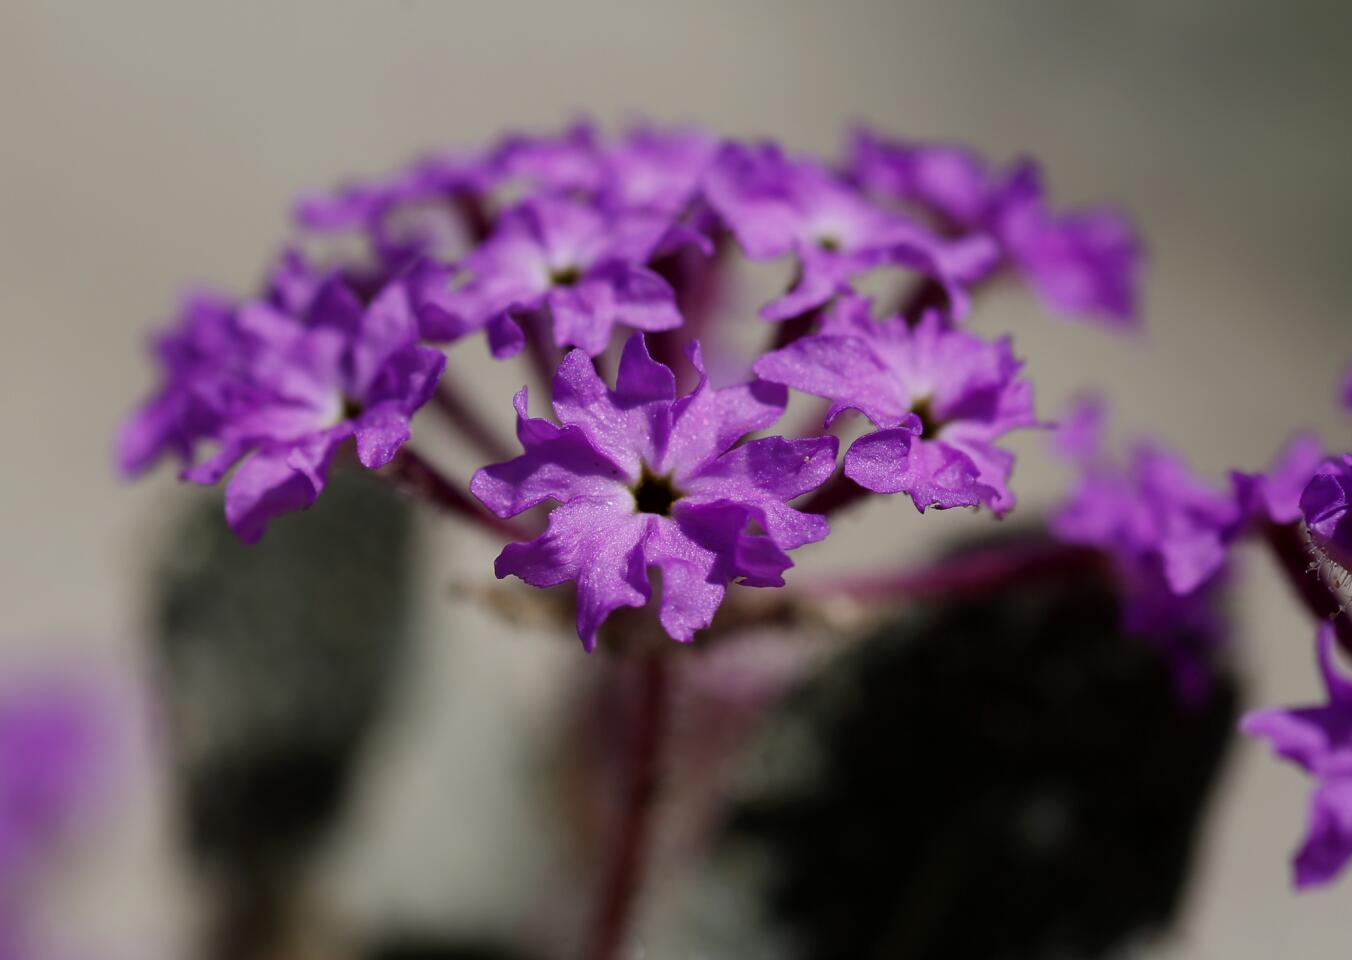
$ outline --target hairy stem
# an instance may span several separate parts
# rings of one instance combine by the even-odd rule
[[[633,752],[629,766],[623,812],[605,870],[584,956],[588,960],[616,960],[620,955],[633,919],[653,832],[653,811],[662,764],[662,750],[666,732],[670,682],[665,656],[659,653],[645,655],[640,665],[642,672],[633,735]]]
[[[395,482],[441,509],[461,517],[499,538],[513,541],[530,539],[534,534],[515,522],[500,518],[485,509],[460,485],[449,478],[406,444],[396,455],[387,469]]]
[[[1309,612],[1319,620],[1333,622],[1340,645],[1346,653],[1352,654],[1352,623],[1342,599],[1327,583],[1316,557],[1309,548],[1299,522],[1284,525],[1270,524],[1265,531],[1265,539],[1287,581]]]

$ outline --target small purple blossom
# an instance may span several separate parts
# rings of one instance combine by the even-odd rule
[[[250,341],[239,327],[237,305],[228,298],[205,290],[185,295],[171,330],[156,337],[151,348],[165,376],[161,387],[124,423],[116,441],[116,460],[121,471],[130,476],[145,471],[163,456],[172,456],[188,464],[198,443],[219,431],[223,411],[231,403],[252,352]]]
[[[576,346],[594,357],[608,346],[616,323],[647,331],[672,330],[683,322],[670,284],[646,265],[673,227],[670,217],[650,211],[627,210],[611,214],[588,202],[558,196],[532,199],[503,215],[492,235],[460,265],[468,280],[426,292],[420,305],[425,330],[433,339],[453,340],[485,327],[495,356],[508,356],[520,351],[525,341],[517,319],[524,314],[545,313],[552,320],[554,341],[558,346]]]
[[[331,460],[342,442],[355,437],[358,461],[371,469],[385,465],[409,436],[409,419],[429,399],[446,362],[440,351],[417,344],[418,325],[405,284],[392,283],[366,307],[337,280],[318,293],[304,322],[266,302],[254,302],[221,316],[194,311],[185,316],[186,330],[171,339],[176,349],[161,352],[167,386],[131,419],[122,436],[119,458],[127,469],[143,468],[162,449],[179,453],[187,464],[184,478],[211,485],[243,459],[226,487],[226,517],[231,526],[247,543],[258,540],[272,516],[309,507],[324,487]],[[217,451],[202,462],[191,462],[194,451],[210,442]],[[179,349],[186,340],[194,349]]]
[[[778,322],[807,312],[848,291],[853,277],[886,264],[906,264],[942,284],[955,315],[966,313],[966,284],[986,273],[994,262],[995,250],[983,237],[950,245],[904,217],[876,205],[843,178],[811,160],[790,160],[774,145],[745,146],[730,143],[722,148],[707,178],[706,191],[710,204],[736,237],[746,255],[755,261],[794,255],[798,264],[798,277],[792,289],[760,310],[764,318]]]
[[[610,180],[601,192],[606,205],[617,209],[648,210],[674,217],[687,213],[698,198],[705,174],[717,153],[720,141],[708,132],[698,129],[665,129],[654,127],[639,127],[603,152],[604,162]]]
[[[948,233],[957,236],[991,236],[998,244],[1005,264],[1022,275],[1050,310],[1061,314],[1096,318],[1120,327],[1135,325],[1139,311],[1137,288],[1142,245],[1124,216],[1110,209],[1088,209],[1059,214],[1050,210],[1037,166],[1022,160],[1006,173],[997,174],[972,152],[956,145],[911,143],[883,138],[868,131],[858,131],[852,140],[850,168],[854,177],[870,191],[917,209]]]
[[[1334,879],[1352,857],[1352,680],[1341,673],[1337,661],[1336,630],[1327,623],[1320,628],[1317,639],[1318,662],[1328,701],[1322,706],[1265,709],[1248,714],[1241,723],[1241,730],[1247,735],[1266,739],[1278,755],[1301,766],[1317,780],[1310,803],[1307,836],[1293,863],[1295,885],[1302,889],[1326,884]]]
[[[731,581],[753,586],[779,586],[792,562],[785,552],[826,537],[826,518],[793,510],[786,502],[821,485],[834,471],[837,442],[833,436],[791,441],[774,436],[736,445],[745,434],[771,426],[780,417],[786,401],[784,388],[760,382],[718,390],[709,386],[697,345],[690,356],[701,378],[693,392],[677,398],[673,370],[650,358],[641,334],[633,334],[624,348],[614,389],[606,388],[583,350],[566,355],[553,384],[553,408],[561,425],[527,416],[527,390],[517,393],[518,435],[526,452],[516,459],[479,470],[470,490],[499,516],[510,517],[547,500],[556,500],[546,532],[531,542],[509,544],[495,562],[497,577],[515,575],[537,587],[577,582],[577,630],[586,648],[593,649],[600,624],[617,608],[643,606],[650,598],[648,569],[660,570],[663,585],[659,621],[671,638],[684,642],[710,623]]]
[[[1352,454],[1346,454],[1339,458],[1327,460],[1314,471],[1314,475],[1300,495],[1299,502],[1300,511],[1312,536],[1316,537],[1324,547],[1337,553],[1341,563],[1352,556]]]
[[[913,328],[902,316],[874,321],[868,300],[855,298],[840,301],[826,316],[821,331],[762,357],[753,367],[759,377],[834,401],[827,422],[849,408],[860,411],[879,429],[854,441],[844,460],[844,473],[862,487],[878,493],[908,493],[918,509],[985,505],[999,515],[1011,509],[1015,498],[1008,485],[1015,457],[995,443],[1014,428],[1037,426],[1030,382],[1017,376],[1021,367],[1007,339],[992,342],[945,326],[936,313],[929,313]]]
[[[1173,595],[1189,595],[1220,574],[1227,558],[1228,539],[1240,514],[1234,498],[1199,481],[1178,457],[1158,447],[1143,444],[1135,450],[1125,471],[1100,463],[1089,464],[1078,488],[1052,520],[1053,532],[1068,542],[1103,548],[1118,557],[1126,567],[1157,570]]]
[[[1256,474],[1232,471],[1231,478],[1242,519],[1288,525],[1302,519],[1300,504],[1302,495],[1325,457],[1324,447],[1316,436],[1300,433],[1289,441],[1265,473]]]
[[[11,677],[0,695],[0,898],[34,857],[54,841],[85,802],[96,781],[102,740],[98,719],[87,690],[68,680],[41,678],[16,685]]]
[[[419,258],[431,255],[456,256],[474,240],[476,206],[496,181],[493,169],[479,157],[469,153],[443,152],[425,156],[389,177],[349,183],[332,192],[311,192],[299,198],[292,213],[298,226],[317,236],[357,233],[365,236],[384,280]]]

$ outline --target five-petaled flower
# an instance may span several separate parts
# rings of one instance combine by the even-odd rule
[[[670,216],[647,210],[605,211],[592,204],[566,197],[548,196],[527,201],[502,216],[493,234],[460,265],[466,278],[450,277],[441,289],[428,288],[420,303],[424,331],[434,340],[453,340],[485,327],[494,355],[502,357],[518,353],[526,342],[518,320],[525,314],[545,314],[552,321],[553,337],[557,346],[575,346],[594,356],[607,349],[616,323],[647,331],[670,330],[683,322],[670,284],[646,265],[674,227]]]
[[[624,347],[614,390],[604,385],[584,351],[571,351],[562,362],[553,385],[553,409],[561,425],[527,416],[527,390],[517,393],[518,436],[526,452],[513,460],[481,469],[472,480],[471,491],[499,516],[510,517],[550,499],[556,501],[545,533],[530,542],[508,544],[496,561],[497,576],[515,575],[538,587],[576,581],[578,632],[588,650],[594,647],[599,627],[615,608],[643,606],[650,598],[649,568],[660,570],[663,588],[658,620],[670,637],[684,642],[710,623],[731,581],[751,586],[779,586],[792,562],[785,552],[826,537],[826,518],[794,510],[786,502],[821,485],[835,470],[837,441],[830,436],[799,440],[769,437],[736,444],[748,433],[769,427],[780,417],[786,401],[784,388],[761,382],[721,389],[710,387],[697,345],[690,354],[701,380],[691,393],[677,397],[672,369],[651,359],[641,334],[633,334]]]
[[[827,417],[828,424],[844,410],[859,410],[879,429],[856,440],[845,456],[844,473],[857,484],[876,493],[908,493],[918,509],[985,505],[1000,515],[1013,507],[1014,497],[1008,485],[1014,457],[995,443],[1013,428],[1036,426],[1030,382],[1017,376],[1022,363],[1014,357],[1007,339],[992,342],[947,326],[935,312],[927,313],[915,327],[899,316],[876,321],[869,300],[844,297],[828,311],[820,331],[762,357],[753,367],[759,377],[834,401]]]

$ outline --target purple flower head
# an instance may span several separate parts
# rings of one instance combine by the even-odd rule
[[[1027,279],[1049,309],[1058,313],[1096,317],[1120,326],[1133,325],[1137,319],[1137,277],[1141,256],[1140,243],[1126,220],[1114,210],[1096,209],[1057,215],[1048,210],[1038,170],[1030,163],[1019,164],[1004,186],[993,214],[993,227],[1013,264]]]
[[[1241,514],[1241,521],[1265,522],[1288,524],[1301,520],[1300,498],[1326,456],[1323,446],[1316,436],[1300,433],[1289,441],[1266,472],[1257,474],[1232,471],[1231,478]]]
[[[785,502],[819,486],[834,472],[837,443],[833,436],[791,441],[774,436],[737,445],[739,438],[774,424],[787,403],[784,388],[760,382],[718,390],[709,386],[697,345],[690,353],[701,380],[691,393],[677,397],[672,369],[651,359],[641,334],[633,334],[625,345],[614,390],[602,383],[585,351],[571,351],[561,364],[553,385],[553,410],[561,425],[527,416],[527,390],[517,393],[518,436],[526,452],[515,459],[477,471],[470,488],[498,516],[510,517],[547,500],[556,501],[545,533],[530,542],[508,544],[495,563],[498,578],[515,575],[538,588],[576,581],[578,632],[588,650],[594,648],[598,629],[610,613],[621,606],[638,607],[650,600],[649,568],[659,569],[663,583],[659,620],[670,637],[683,642],[710,623],[731,581],[753,586],[780,586],[791,561],[785,552],[827,536],[826,518],[796,511]]]
[[[858,484],[876,493],[908,493],[918,509],[984,505],[1001,515],[1015,504],[1008,483],[1015,457],[995,444],[998,439],[1015,428],[1039,425],[1033,410],[1031,383],[1017,376],[1022,363],[1014,357],[1008,339],[991,342],[944,325],[936,313],[929,313],[913,328],[900,316],[876,322],[870,315],[870,302],[859,297],[839,301],[829,312],[820,331],[762,357],[753,368],[764,379],[832,400],[828,423],[845,409],[859,410],[879,429],[856,440],[845,456],[844,473]]]
[[[544,310],[552,320],[554,339],[559,346],[576,346],[594,357],[607,347],[616,323],[648,331],[673,329],[683,322],[669,283],[645,265],[672,227],[669,216],[643,211],[608,212],[591,203],[557,196],[532,199],[502,216],[492,236],[461,264],[468,278],[464,283],[428,290],[420,307],[426,333],[434,339],[453,340],[484,327],[496,356],[507,356],[520,351],[525,341],[515,316]]]
[[[89,797],[98,775],[100,749],[104,746],[96,710],[87,691],[68,680],[45,678],[0,690],[0,900],[34,857],[55,840]]]
[[[165,376],[159,391],[149,399],[124,423],[116,443],[116,461],[126,475],[140,474],[165,455],[177,457],[184,465],[190,462],[197,442],[214,435],[220,427],[222,411],[231,403],[251,354],[251,344],[239,326],[236,304],[225,297],[204,290],[186,295],[181,304],[172,329],[154,339],[152,350]]]
[[[722,148],[707,177],[705,190],[710,204],[735,235],[746,255],[755,261],[794,255],[800,271],[793,289],[761,309],[762,317],[777,321],[801,315],[850,290],[851,278],[885,264],[903,264],[925,273],[944,287],[954,314],[961,315],[967,307],[965,285],[987,273],[995,260],[995,249],[984,237],[949,245],[911,221],[874,204],[847,181],[811,160],[791,160],[772,144],[749,147],[730,143]]]
[[[1334,552],[1340,564],[1346,567],[1352,556],[1352,454],[1346,454],[1339,458],[1331,459],[1320,465],[1300,495],[1299,508],[1310,532],[1326,549]]]
[[[1117,326],[1134,326],[1138,313],[1137,292],[1141,253],[1139,240],[1126,220],[1114,210],[1093,209],[1057,214],[1049,209],[1038,169],[1028,161],[1017,163],[1007,175],[997,175],[974,152],[950,144],[918,144],[884,138],[865,130],[852,138],[850,169],[853,175],[867,190],[919,210],[948,234],[959,236],[988,235],[997,241],[1005,264],[1020,273],[1052,312],[1096,318]]]
[[[867,129],[858,129],[852,133],[849,151],[849,168],[853,177],[870,192],[906,203],[948,233],[964,233],[984,227],[991,201],[993,177],[985,162],[973,151],[956,144],[909,142],[882,137]]]
[[[495,182],[494,172],[484,160],[469,154],[443,152],[425,156],[387,178],[352,182],[330,192],[311,192],[300,197],[292,212],[297,225],[315,235],[354,233],[365,235],[385,280],[417,258],[430,255],[453,256],[470,243],[475,225],[467,215]]]
[[[1352,682],[1338,667],[1335,629],[1327,623],[1320,628],[1317,639],[1318,661],[1328,700],[1323,706],[1266,709],[1247,714],[1240,724],[1245,734],[1266,739],[1280,756],[1303,767],[1318,781],[1309,806],[1309,825],[1305,841],[1294,860],[1294,878],[1297,888],[1320,886],[1334,879],[1352,856]]]
[[[232,527],[247,542],[258,540],[271,516],[309,506],[323,488],[332,457],[343,440],[355,436],[358,459],[369,468],[384,466],[408,437],[410,416],[429,399],[446,361],[440,351],[417,345],[418,327],[404,283],[391,283],[367,308],[337,280],[316,293],[305,322],[265,302],[253,302],[235,310],[189,311],[182,330],[161,343],[167,385],[124,429],[119,455],[128,468],[145,466],[160,449],[178,452],[187,465],[184,477],[199,483],[214,483],[247,454],[226,488],[226,516]],[[210,441],[217,451],[204,461],[192,464],[192,453]]]
[[[604,157],[610,180],[604,189],[606,202],[619,209],[649,210],[675,217],[686,212],[698,196],[704,175],[717,153],[719,142],[711,133],[698,129],[666,129],[643,126],[630,131],[628,135],[605,151]]]
[[[491,153],[488,164],[499,183],[521,183],[526,188],[548,193],[595,194],[605,183],[606,171],[598,134],[593,125],[585,120],[573,124],[557,135],[510,134],[502,139]]]
[[[1220,573],[1226,561],[1228,539],[1240,514],[1234,498],[1204,484],[1193,475],[1179,458],[1154,446],[1138,446],[1126,471],[1095,463],[1089,466],[1077,490],[1053,519],[1053,532],[1068,542],[1103,548],[1116,556],[1125,568],[1144,568],[1159,572],[1172,594],[1184,595],[1193,593]]]

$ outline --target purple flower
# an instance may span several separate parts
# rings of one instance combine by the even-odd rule
[[[1048,210],[1038,169],[1026,162],[1016,169],[1002,189],[993,217],[993,228],[1014,265],[1026,278],[1050,310],[1058,313],[1096,317],[1123,326],[1134,324],[1139,313],[1136,300],[1137,274],[1141,257],[1140,243],[1125,219],[1117,211],[1097,209],[1057,215]]]
[[[1266,709],[1248,714],[1240,723],[1243,733],[1268,740],[1276,753],[1304,768],[1318,781],[1309,806],[1309,826],[1305,840],[1293,862],[1295,886],[1302,889],[1325,884],[1334,879],[1352,856],[1352,681],[1340,673],[1337,663],[1336,634],[1331,624],[1320,627],[1317,640],[1318,660],[1328,699],[1324,706]]]
[[[1243,520],[1284,524],[1296,523],[1302,516],[1300,505],[1302,495],[1325,456],[1323,445],[1314,435],[1300,434],[1291,439],[1265,473],[1253,474],[1236,471],[1230,475]]]
[[[621,606],[642,607],[650,598],[648,569],[658,568],[663,583],[659,620],[670,637],[684,642],[710,623],[731,581],[753,586],[780,586],[791,561],[785,551],[822,539],[830,529],[824,517],[794,511],[785,502],[819,486],[834,472],[837,443],[833,436],[791,441],[775,436],[735,445],[746,434],[772,425],[787,402],[783,388],[759,382],[720,390],[709,387],[697,346],[690,353],[701,380],[693,392],[677,398],[673,370],[651,358],[640,334],[633,334],[624,347],[614,390],[605,387],[583,350],[566,355],[553,384],[553,408],[561,425],[528,416],[525,388],[514,398],[524,455],[478,471],[471,482],[472,492],[499,516],[510,517],[547,500],[556,500],[546,532],[533,541],[509,544],[496,560],[497,577],[515,575],[541,588],[575,580],[577,587],[577,630],[588,651],[594,647],[598,629],[610,613]]]
[[[982,236],[957,244],[947,244],[909,220],[874,204],[848,182],[811,160],[788,160],[775,145],[744,146],[724,145],[706,179],[706,194],[712,207],[732,231],[747,256],[758,261],[792,254],[797,259],[799,274],[793,289],[760,310],[764,318],[777,321],[801,315],[850,290],[851,278],[885,264],[902,264],[923,272],[944,286],[954,314],[964,314],[967,302],[965,285],[988,272],[995,259],[994,247]]]
[[[648,211],[607,212],[592,203],[559,197],[531,199],[503,216],[490,238],[461,264],[469,279],[458,285],[447,284],[424,294],[421,311],[426,333],[434,339],[453,340],[485,327],[495,356],[516,354],[525,342],[515,317],[542,310],[552,319],[554,339],[559,346],[576,346],[594,356],[606,349],[616,323],[648,331],[671,330],[683,322],[669,283],[645,265],[671,230],[670,217]]]
[[[87,798],[96,778],[101,742],[98,719],[86,692],[70,681],[28,680],[22,686],[12,684],[0,694],[0,900],[28,863],[54,840]]]
[[[212,484],[245,457],[226,489],[226,519],[242,540],[256,542],[273,516],[310,506],[323,488],[333,455],[347,438],[355,437],[358,460],[371,469],[385,465],[409,436],[409,419],[429,399],[446,361],[440,351],[417,345],[418,327],[404,283],[391,284],[366,308],[337,280],[316,294],[305,322],[262,301],[221,313],[188,312],[183,331],[166,339],[175,349],[160,351],[168,380],[163,391],[135,416],[124,430],[120,453],[127,469],[144,467],[158,450],[174,450],[189,464],[195,449],[211,441],[218,445],[215,454],[184,469],[185,479]]]
[[[190,463],[195,445],[219,431],[223,409],[231,403],[252,351],[248,338],[239,327],[236,303],[220,295],[202,290],[184,297],[171,331],[155,337],[152,349],[165,375],[163,386],[124,423],[116,443],[116,461],[126,475],[140,474],[165,455],[175,456],[184,464]]]
[[[1050,211],[1037,167],[1027,160],[1016,164],[1006,175],[995,174],[974,152],[949,144],[919,144],[887,139],[859,130],[852,140],[850,168],[854,177],[870,191],[918,209],[947,233],[959,236],[988,235],[998,241],[1005,263],[1020,273],[1052,312],[1092,317],[1120,326],[1134,325],[1138,313],[1137,291],[1141,245],[1127,221],[1116,211],[1092,208],[1059,215]]]
[[[935,313],[928,314],[913,328],[901,316],[875,322],[867,299],[851,298],[838,302],[828,314],[820,331],[762,357],[753,367],[759,377],[834,401],[827,423],[847,408],[860,411],[879,429],[856,440],[845,456],[844,473],[861,486],[878,493],[908,492],[918,509],[984,505],[1001,515],[1015,504],[1008,482],[1015,457],[995,444],[1010,429],[1038,425],[1033,410],[1031,383],[1017,376],[1022,364],[1013,355],[1008,339],[990,342],[962,331],[946,328]]]
[[[1345,454],[1340,458],[1331,459],[1320,465],[1299,497],[1299,508],[1311,533],[1324,547],[1337,553],[1341,565],[1346,566],[1348,558],[1352,558],[1352,454]]]
[[[960,145],[941,143],[914,143],[884,138],[866,129],[858,129],[850,136],[849,165],[853,177],[871,192],[907,203],[948,233],[963,233],[984,227],[991,201],[994,176],[983,159],[973,151]]]
[[[1219,574],[1226,562],[1228,541],[1240,514],[1234,498],[1199,481],[1179,458],[1161,449],[1144,444],[1136,449],[1126,471],[1101,464],[1090,464],[1077,490],[1052,520],[1053,532],[1068,542],[1103,548],[1118,557],[1125,567],[1157,571],[1172,594],[1191,594]]]
[[[474,238],[473,206],[496,182],[491,165],[471,154],[444,152],[423,157],[390,177],[349,183],[332,192],[313,192],[301,196],[292,213],[297,224],[311,233],[322,235],[358,232],[365,236],[383,271],[384,280],[419,257],[431,255],[450,256],[462,251]]]
[[[584,120],[573,124],[557,135],[512,134],[504,137],[490,154],[488,167],[499,182],[523,183],[526,188],[554,194],[595,194],[606,182],[606,171],[597,132],[592,124]]]
[[[649,210],[675,217],[685,213],[698,197],[703,178],[718,150],[719,142],[713,135],[698,129],[670,129],[639,127],[604,152],[604,163],[611,177],[603,192],[607,203],[615,208]]]

